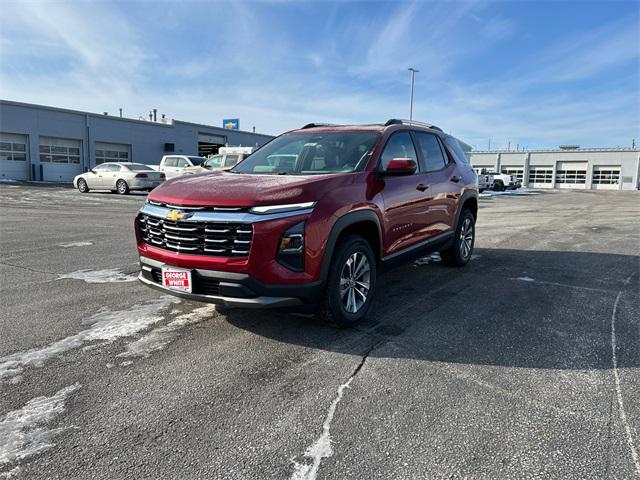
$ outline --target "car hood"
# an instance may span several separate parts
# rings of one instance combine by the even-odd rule
[[[197,175],[191,175],[170,180],[153,190],[149,196],[149,200],[178,205],[207,206],[250,206],[308,202],[319,200],[326,192],[353,181],[353,174],[301,175],[240,174],[224,172],[213,172]]]

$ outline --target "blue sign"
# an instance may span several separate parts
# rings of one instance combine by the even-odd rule
[[[223,119],[223,128],[227,129],[238,130],[239,130],[239,119]]]

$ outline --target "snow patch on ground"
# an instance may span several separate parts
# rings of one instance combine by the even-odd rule
[[[63,244],[59,244],[59,246],[65,248],[69,248],[87,246],[93,245],[93,242],[89,241],[77,241],[79,242],[74,242]]]
[[[24,459],[25,457],[39,453],[54,446],[53,439],[68,428],[63,427],[50,429],[43,425],[53,420],[64,412],[67,397],[82,387],[77,383],[60,390],[51,397],[42,396],[32,399],[19,410],[10,411],[0,422],[0,466]],[[11,478],[10,474],[4,478]]]
[[[92,326],[90,328],[46,346],[12,354],[4,357],[0,357],[0,383],[16,383],[26,367],[41,367],[49,360],[54,357],[70,350],[82,347],[86,343],[98,341],[110,343],[120,338],[131,336],[164,319],[160,312],[180,300],[170,296],[164,296],[160,298],[147,301],[141,304],[137,304],[125,310],[112,311],[103,309],[85,320],[83,324]]]
[[[22,471],[21,470],[20,466],[17,466],[6,472],[0,472],[0,479],[8,479],[17,478],[18,474]]]
[[[118,357],[148,357],[154,352],[160,350],[173,341],[179,334],[179,330],[185,327],[208,319],[215,314],[215,308],[212,304],[191,310],[191,312],[180,315],[166,325],[158,328],[153,329],[137,340],[127,345],[125,352],[118,354]]]
[[[533,278],[526,276],[522,277],[517,277],[516,280],[527,282],[535,282],[535,278],[534,280]]]
[[[9,178],[0,178],[0,183],[17,183],[17,180]]]
[[[525,188],[521,188],[517,190],[496,191],[486,190],[478,195],[481,197],[504,196],[517,196],[536,195],[544,193],[544,191]]]
[[[315,480],[317,476],[322,459],[327,458],[333,455],[333,450],[331,444],[330,427],[338,404],[341,400],[344,394],[344,390],[349,387],[355,376],[355,374],[350,377],[348,381],[339,386],[336,396],[330,406],[323,424],[323,430],[321,435],[314,444],[308,447],[304,454],[304,457],[311,459],[311,463],[301,463],[291,459],[294,465],[294,472],[290,480]]]
[[[87,283],[108,283],[129,282],[137,281],[137,275],[126,274],[116,269],[107,269],[94,271],[85,269],[58,276],[58,280],[65,279],[83,280]]]
[[[441,262],[441,258],[440,253],[436,252],[424,257],[422,257],[414,261],[413,265],[416,266],[428,265],[431,264]]]

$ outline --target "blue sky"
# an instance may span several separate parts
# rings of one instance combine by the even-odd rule
[[[312,121],[339,123],[380,122],[392,117],[408,118],[409,66],[417,67],[414,118],[434,123],[480,149],[505,146],[548,147],[570,142],[586,146],[630,146],[632,138],[640,139],[640,2],[487,2],[483,1],[435,2],[240,2],[4,2],[0,39],[0,98],[91,111],[116,113],[121,106],[125,116],[137,118],[155,107],[170,118],[221,125],[223,118],[240,117],[241,129],[277,134]]]

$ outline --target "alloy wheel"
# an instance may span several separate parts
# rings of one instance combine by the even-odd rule
[[[465,218],[461,228],[460,237],[460,251],[463,259],[466,260],[471,254],[473,244],[474,234],[474,227],[471,218]]]
[[[369,294],[371,283],[370,273],[371,269],[368,259],[362,252],[354,252],[348,258],[342,268],[340,280],[340,297],[342,305],[346,312],[354,314],[358,312],[366,302]]]

